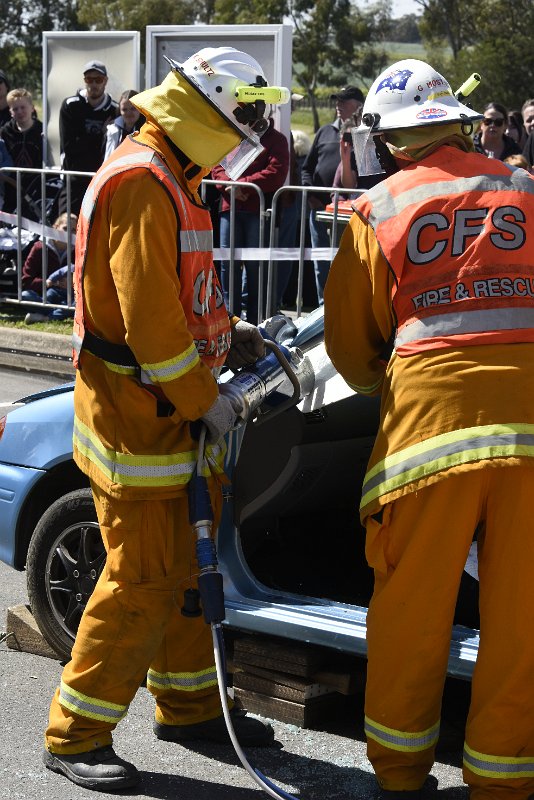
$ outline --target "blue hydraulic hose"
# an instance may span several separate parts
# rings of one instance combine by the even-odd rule
[[[206,429],[203,425],[199,438],[199,452],[196,473],[191,480],[189,488],[189,518],[191,526],[197,534],[196,549],[200,572],[198,582],[205,619],[211,626],[219,692],[224,716],[228,732],[236,753],[244,768],[264,791],[276,800],[299,800],[294,796],[278,787],[250,764],[236,736],[231,719],[226,688],[227,680],[225,650],[221,624],[225,614],[222,576],[218,569],[216,550],[214,539],[206,534],[211,530],[213,515],[207,482],[202,475]]]

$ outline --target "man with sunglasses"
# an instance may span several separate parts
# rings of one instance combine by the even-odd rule
[[[108,79],[106,66],[101,61],[91,60],[85,64],[83,69],[84,87],[63,101],[60,111],[59,123],[60,133],[61,165],[65,170],[77,171],[96,172],[103,161],[103,143],[106,127],[118,116],[119,110],[118,103],[105,91]],[[63,189],[60,199],[60,210],[78,214],[84,194],[90,181],[89,177],[71,177],[71,208],[67,210],[67,184]]]

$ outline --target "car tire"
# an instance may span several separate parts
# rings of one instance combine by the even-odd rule
[[[31,538],[27,558],[27,587],[31,610],[41,632],[46,640],[59,656],[66,659],[70,658],[71,650],[82,613],[105,563],[105,551],[101,537],[91,490],[82,488],[62,496],[48,508],[39,521]]]

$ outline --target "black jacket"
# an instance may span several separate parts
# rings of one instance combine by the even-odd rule
[[[499,159],[503,161],[506,158],[511,155],[521,154],[521,149],[517,143],[512,138],[506,134],[503,135],[504,148],[503,152]],[[477,132],[473,138],[474,148],[476,152],[486,155],[481,143],[481,133]]]
[[[90,105],[79,90],[76,95],[66,98],[61,105],[59,121],[60,139],[60,147],[63,158],[62,165],[65,170],[74,170],[96,172],[103,162],[103,144],[106,132],[106,126],[114,121],[118,114],[118,105],[108,94],[104,95],[103,101],[96,109]]]
[[[337,167],[340,162],[340,121],[338,117],[333,123],[329,123],[319,128],[316,134],[310,150],[303,164],[301,173],[303,186],[317,186],[328,187],[332,186]],[[325,205],[330,201],[330,197],[326,192],[314,195]]]

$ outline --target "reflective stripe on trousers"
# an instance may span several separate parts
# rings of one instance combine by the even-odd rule
[[[100,527],[107,554],[105,566],[83,614],[70,661],[64,668],[61,685],[52,702],[45,744],[52,752],[79,753],[111,744],[113,729],[124,715],[148,673],[151,681],[146,685],[156,701],[156,721],[168,725],[192,724],[219,716],[221,711],[214,664],[211,632],[203,617],[187,618],[180,613],[184,588],[197,586],[190,565],[195,563],[195,548],[189,522],[187,492],[168,500],[115,500],[93,484],[92,488]],[[216,530],[220,517],[222,493],[213,480],[208,480]]]
[[[470,800],[485,800],[489,797],[526,799],[534,793],[534,694],[531,687],[534,670],[534,639],[530,634],[534,608],[531,567],[534,562],[534,537],[532,533],[532,498],[534,494],[534,466],[495,466],[486,462],[399,498],[383,508],[382,517],[367,517],[366,557],[375,574],[375,587],[367,618],[368,663],[365,707],[368,755],[382,787],[389,790],[420,789],[433,764],[452,627],[460,582],[475,530],[479,553],[479,604],[481,624],[479,653],[472,680],[470,709],[466,729],[463,775],[471,790]]]

